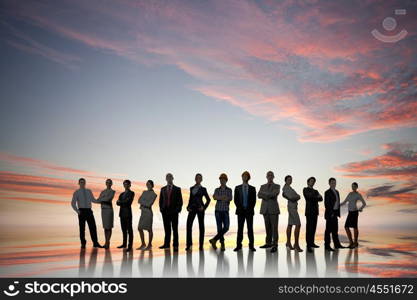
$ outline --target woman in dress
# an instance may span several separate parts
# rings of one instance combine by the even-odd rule
[[[348,248],[352,249],[358,247],[358,237],[359,233],[358,228],[358,216],[360,211],[361,213],[366,204],[366,203],[361,194],[357,191],[358,185],[355,181],[352,184],[352,192],[349,193],[344,201],[339,205],[341,206],[348,203],[348,215],[345,224],[345,228],[348,238],[350,242]],[[357,206],[357,201],[361,201],[362,205],[358,210]],[[350,228],[354,228],[354,241],[352,238],[352,234]]]
[[[104,229],[105,239],[105,244],[103,248],[108,249],[110,245],[110,242],[114,220],[114,215],[112,203],[115,193],[115,191],[111,188],[113,183],[111,179],[106,179],[106,189],[101,192],[99,196],[98,200],[101,204],[101,208],[102,224]]]
[[[141,240],[142,245],[136,249],[138,250],[149,250],[152,248],[153,230],[152,231],[153,217],[152,206],[157,196],[153,189],[154,185],[153,180],[148,180],[146,184],[147,190],[143,192],[138,201],[141,210],[141,214],[138,226],[138,228]],[[146,246],[144,234],[144,230],[147,230],[149,233],[149,241],[147,246]]]
[[[294,250],[294,249],[298,252],[303,252],[299,245],[299,237],[301,225],[300,219],[297,208],[298,206],[298,201],[301,198],[291,186],[292,182],[292,176],[288,175],[285,178],[285,184],[283,188],[283,197],[287,199],[288,220],[288,224],[286,234],[287,232],[287,238],[286,247],[290,250]],[[295,226],[294,235],[295,240],[294,247],[291,244],[291,238],[292,226]]]

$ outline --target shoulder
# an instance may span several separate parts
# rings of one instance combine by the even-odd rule
[[[277,188],[280,188],[280,185],[279,184],[275,184],[273,185]]]

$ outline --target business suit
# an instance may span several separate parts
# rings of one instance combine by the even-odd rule
[[[268,183],[261,186],[258,194],[258,198],[262,199],[260,211],[264,218],[266,233],[265,245],[275,246],[279,245],[278,244],[278,224],[280,211],[278,201],[278,196],[280,192],[280,185],[274,183],[268,184]]]
[[[128,238],[128,248],[131,248],[133,245],[133,238],[132,215],[132,211],[131,207],[135,194],[132,190],[128,190],[121,193],[118,198],[117,205],[120,206],[119,214],[123,236],[123,241],[122,245],[126,247],[127,240]]]
[[[303,193],[306,203],[305,207],[306,225],[306,243],[308,248],[314,247],[315,243],[314,242],[318,216],[319,214],[319,202],[323,201],[322,197],[316,189],[310,187],[306,187],[303,189]]]
[[[249,242],[249,246],[251,249],[254,245],[253,221],[254,209],[256,202],[256,188],[250,185],[247,185],[247,202],[245,207],[244,202],[244,184],[235,187],[234,196],[234,202],[236,206],[236,214],[238,218],[237,248],[241,248],[242,244],[243,236],[243,231],[245,220],[247,224],[247,231]]]
[[[209,205],[211,200],[209,196],[205,187],[199,186],[192,186],[190,190],[189,202],[187,208],[188,211],[187,224],[186,246],[189,247],[192,245],[192,227],[194,220],[197,214],[199,225],[199,246],[203,248],[204,240],[205,228],[204,221],[205,211]],[[203,196],[206,200],[205,204],[203,201]]]
[[[161,187],[159,202],[160,211],[162,215],[165,233],[164,246],[169,247],[171,239],[171,227],[173,234],[173,247],[176,248],[178,247],[178,215],[181,211],[183,203],[181,188],[174,185]]]
[[[338,191],[330,188],[325,193],[325,197],[324,201],[325,207],[325,216],[326,222],[325,237],[325,246],[326,248],[330,247],[330,239],[331,241],[330,234],[333,240],[334,246],[338,248],[341,246],[338,235],[338,219],[340,216],[340,195]]]

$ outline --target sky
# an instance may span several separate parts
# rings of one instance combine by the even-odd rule
[[[122,190],[122,180],[128,178],[133,181],[132,189],[139,195],[147,179],[153,179],[158,194],[168,171],[174,174],[175,184],[183,188],[186,204],[188,188],[193,185],[195,172],[203,173],[203,183],[212,195],[221,172],[228,173],[230,187],[239,184],[241,172],[248,170],[252,176],[251,183],[259,189],[269,169],[275,172],[276,182],[282,185],[284,176],[290,173],[294,179],[293,186],[300,195],[308,177],[316,176],[318,190],[324,194],[329,176],[336,178],[343,199],[350,190],[350,184],[355,180],[368,205],[359,219],[365,228],[416,229],[417,199],[417,117],[417,3],[413,1],[210,1],[95,1],[15,1],[5,0],[0,3],[0,68],[1,72],[0,91],[0,217],[2,243],[22,242],[32,234],[27,228],[40,228],[49,232],[54,228],[71,228],[73,234],[77,223],[69,202],[79,177],[85,177],[96,196],[103,189],[105,178],[113,178],[117,192]],[[406,29],[408,35],[394,43],[387,43],[377,39],[370,33],[374,28],[388,37]],[[280,195],[279,200],[283,215],[279,226],[286,226],[286,202]],[[387,17],[394,18],[397,28],[386,30],[382,23]],[[209,209],[207,227],[215,227],[212,204]],[[406,9],[406,14],[395,15],[395,9]],[[260,218],[258,224],[261,233],[263,223]],[[298,209],[304,210],[303,199]]]

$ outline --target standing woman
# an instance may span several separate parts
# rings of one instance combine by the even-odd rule
[[[191,250],[192,244],[192,228],[194,220],[197,214],[199,225],[199,250],[203,250],[205,229],[204,221],[205,211],[209,205],[211,200],[207,192],[206,188],[201,185],[203,179],[202,175],[199,173],[195,175],[195,180],[196,184],[190,188],[190,192],[189,201],[187,208],[188,212],[186,231],[187,231],[186,242],[186,251]],[[203,202],[203,197],[207,198],[206,199],[206,203]]]
[[[105,237],[105,241],[104,248],[108,249],[110,245],[110,241],[112,233],[113,223],[114,225],[114,213],[112,203],[115,193],[115,191],[111,188],[113,183],[111,179],[107,179],[105,183],[107,188],[101,192],[99,196],[98,200],[101,204],[101,209],[102,223],[104,230]]]
[[[153,217],[152,206],[157,196],[153,189],[154,185],[153,180],[148,180],[146,184],[147,190],[143,192],[138,201],[139,205],[140,203],[141,214],[138,226],[138,228],[142,244],[137,250],[149,250],[152,248],[153,230],[152,231]],[[149,241],[147,247],[146,245],[144,235],[144,230],[147,230],[149,233]]]
[[[349,193],[344,201],[339,205],[341,206],[348,203],[348,215],[345,224],[345,229],[350,243],[348,248],[352,249],[358,247],[358,237],[359,233],[358,228],[358,216],[360,211],[361,213],[366,204],[366,203],[361,194],[357,190],[359,185],[355,182],[353,182],[351,188],[352,186],[352,192]],[[362,205],[358,210],[357,206],[357,201],[361,201]],[[354,239],[353,241],[352,236],[350,228],[354,228]]]
[[[299,245],[299,237],[301,225],[300,219],[297,208],[298,206],[298,202],[301,198],[291,186],[292,182],[292,176],[288,175],[285,178],[285,184],[283,188],[283,197],[287,199],[288,220],[288,224],[286,234],[287,232],[287,238],[286,247],[291,250],[295,250],[298,252],[303,252]],[[292,228],[293,224],[295,226],[294,235],[295,240],[294,247],[291,244],[291,238]]]

